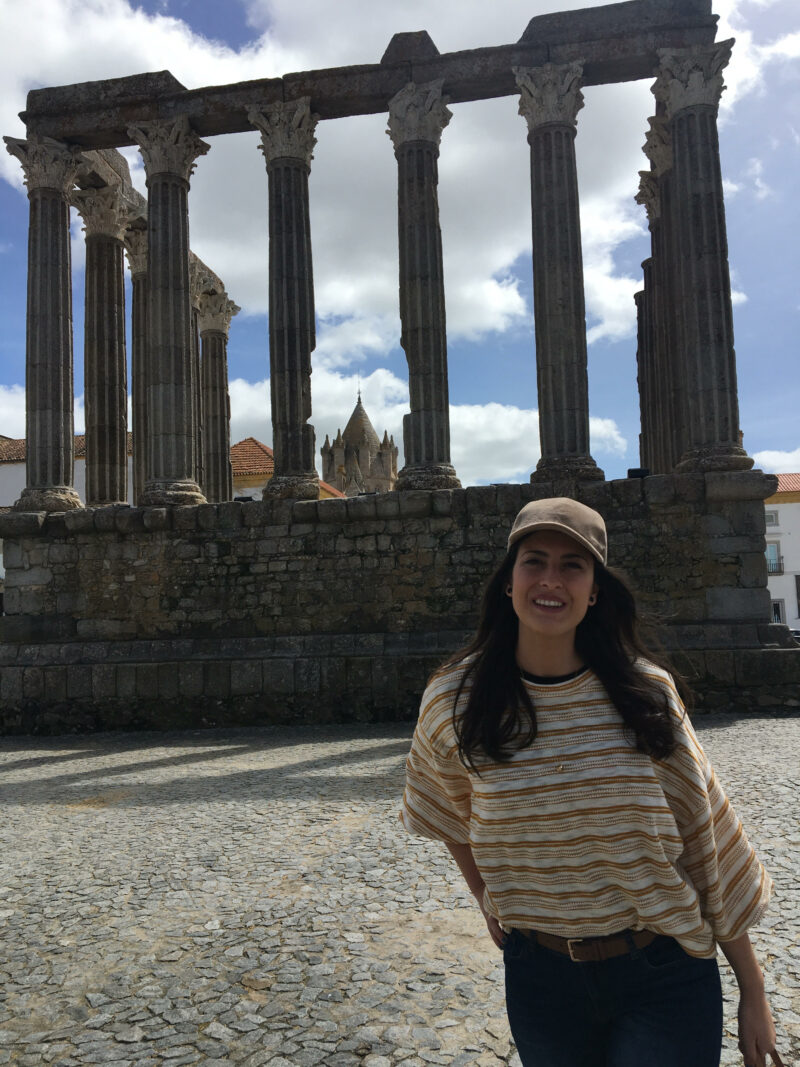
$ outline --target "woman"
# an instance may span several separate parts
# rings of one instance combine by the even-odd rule
[[[507,555],[487,586],[477,637],[433,676],[425,692],[408,762],[402,817],[408,830],[444,841],[478,902],[494,943],[504,951],[509,1024],[524,1066],[541,1067],[718,1067],[721,1052],[722,1004],[716,949],[718,943],[734,970],[740,990],[740,1047],[746,1067],[766,1067],[766,1054],[780,1064],[762,974],[746,933],[766,909],[771,887],[694,734],[673,679],[637,635],[635,600],[625,583],[607,567],[606,527],[599,513],[569,498],[532,501],[520,511],[509,534]]]

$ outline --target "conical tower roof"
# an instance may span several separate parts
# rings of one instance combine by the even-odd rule
[[[374,455],[380,448],[380,440],[361,402],[361,395],[359,391],[357,403],[342,435],[344,442],[351,445],[360,445],[366,437],[370,453]]]

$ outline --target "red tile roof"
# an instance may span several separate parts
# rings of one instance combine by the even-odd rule
[[[345,494],[328,483],[321,479],[319,481],[320,487],[325,489],[328,492],[334,497],[341,498],[345,498]]]
[[[778,488],[778,492],[800,492],[800,473],[786,473],[777,475],[779,483]]]
[[[0,463],[13,463],[26,462],[26,439],[13,439],[0,435]],[[85,434],[74,436],[74,458],[85,458],[86,452]],[[131,431],[127,435],[127,447],[128,455],[132,454],[133,445]]]
[[[230,452],[233,478],[252,475],[272,475],[274,471],[274,457],[271,449],[251,436],[231,446]]]

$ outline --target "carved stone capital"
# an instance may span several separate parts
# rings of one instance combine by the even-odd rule
[[[261,132],[261,143],[259,148],[263,153],[268,166],[274,159],[285,158],[301,159],[308,167],[310,165],[316,140],[314,133],[319,116],[310,112],[310,97],[302,97],[291,101],[274,103],[263,109],[255,107],[248,110],[248,121]]]
[[[140,228],[128,228],[124,234],[124,243],[132,278],[146,273],[148,268],[147,258],[148,250],[148,234],[146,229]]]
[[[64,195],[68,196],[74,184],[77,174],[83,163],[83,159],[79,149],[52,138],[33,135],[27,139],[16,138],[7,136],[3,138],[9,153],[19,159],[24,171],[24,181],[30,193],[33,189],[45,188],[56,189]]]
[[[199,298],[198,305],[198,319],[200,334],[210,331],[217,331],[228,335],[231,319],[241,310],[234,302],[230,300],[226,292],[217,292],[213,293],[202,293]]]
[[[86,236],[106,235],[122,240],[132,212],[136,206],[135,202],[122,185],[76,190],[72,192],[71,201],[83,219]]]
[[[651,223],[660,218],[661,210],[661,199],[658,179],[652,171],[639,171],[640,181],[639,190],[635,198],[636,202],[645,207],[648,219]]]
[[[672,139],[669,124],[665,118],[659,116],[648,119],[650,127],[645,137],[645,143],[642,149],[644,153],[651,162],[653,174],[658,178],[672,168],[673,164]]]
[[[651,89],[656,98],[665,104],[667,117],[671,118],[683,109],[701,105],[717,107],[724,87],[722,72],[729,62],[734,41],[730,39],[708,48],[697,46],[683,50],[659,49],[660,63],[659,73]]]
[[[148,179],[157,174],[166,173],[178,175],[188,183],[196,165],[195,160],[209,151],[209,144],[201,140],[191,128],[187,116],[183,115],[173,120],[158,120],[139,126],[128,127],[128,135],[138,144],[143,158],[146,174]]]
[[[396,148],[406,143],[416,141],[429,141],[439,145],[443,131],[452,117],[452,113],[447,106],[448,99],[442,97],[443,78],[435,81],[419,85],[411,81],[389,101],[389,115],[387,132]]]
[[[513,72],[520,91],[519,113],[526,119],[530,131],[543,124],[556,123],[577,128],[577,112],[583,107],[584,101],[580,86],[584,67],[579,61],[569,64],[559,65],[548,63],[540,67],[528,68],[514,67]]]

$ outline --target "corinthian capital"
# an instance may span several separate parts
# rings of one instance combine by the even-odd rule
[[[191,128],[187,116],[183,115],[173,120],[157,120],[141,126],[132,126],[128,128],[128,134],[139,146],[144,162],[146,174],[148,179],[157,174],[166,173],[178,175],[188,182],[196,166],[195,160],[209,151],[210,146],[199,138]]]
[[[685,108],[701,105],[717,107],[724,87],[722,72],[729,62],[734,41],[730,39],[708,48],[697,46],[683,50],[659,49],[660,69],[652,90],[656,98],[665,104],[668,119]]]
[[[232,301],[228,297],[225,291],[212,293],[204,293],[199,297],[198,310],[198,322],[201,335],[209,331],[218,331],[223,333],[227,336],[231,320],[241,309]]]
[[[20,160],[24,173],[24,181],[29,191],[40,188],[56,189],[67,197],[70,193],[83,160],[79,148],[65,144],[52,138],[33,135],[27,139],[4,136],[8,152]]]
[[[645,137],[645,143],[642,149],[652,165],[652,172],[658,178],[672,168],[673,160],[671,132],[667,120],[658,115],[649,119],[650,127]]]
[[[430,141],[439,146],[443,129],[448,125],[453,113],[446,107],[448,100],[442,97],[443,78],[432,82],[420,85],[410,82],[389,101],[389,115],[387,132],[396,148],[405,143],[415,141]]]
[[[133,197],[128,194],[122,185],[75,190],[71,197],[71,201],[78,211],[84,223],[83,229],[87,236],[105,235],[121,240],[136,206]]]
[[[310,111],[310,97],[302,97],[291,101],[274,103],[263,109],[255,107],[248,110],[248,121],[261,132],[261,143],[259,147],[263,153],[268,166],[274,159],[285,158],[292,158],[301,160],[310,166],[316,141],[314,132],[319,117]]]
[[[124,237],[125,249],[127,255],[130,271],[132,277],[146,274],[147,270],[148,233],[146,228],[137,227],[126,229]]]
[[[640,181],[639,190],[635,198],[636,203],[644,206],[650,223],[655,222],[661,215],[661,200],[658,180],[652,171],[639,171]]]
[[[577,124],[577,114],[584,104],[583,95],[580,88],[583,70],[582,63],[576,62],[571,64],[559,65],[549,63],[533,68],[512,68],[520,91],[519,113],[525,117],[530,131],[543,124],[552,123],[566,124],[575,128]]]

